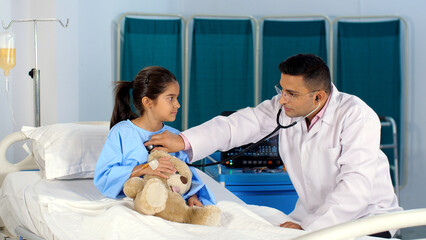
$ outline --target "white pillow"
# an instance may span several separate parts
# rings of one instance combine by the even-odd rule
[[[56,124],[39,127],[30,127],[24,126],[21,131],[29,138],[33,140],[33,152],[36,162],[43,174],[43,177],[47,179],[62,179],[85,178],[93,178],[94,172],[98,157],[102,149],[109,131],[108,124],[101,125],[70,123],[64,123],[62,124]]]

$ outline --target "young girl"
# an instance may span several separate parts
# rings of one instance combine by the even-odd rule
[[[153,66],[141,70],[132,82],[120,81],[116,83],[115,92],[115,103],[110,125],[110,131],[100,155],[95,169],[94,184],[103,195],[113,198],[124,196],[122,191],[125,181],[132,177],[142,177],[146,175],[157,175],[164,178],[168,178],[165,173],[172,174],[176,171],[168,158],[158,159],[159,165],[154,171],[151,167],[142,168],[147,162],[148,152],[144,145],[145,141],[149,140],[152,135],[167,131],[179,134],[179,131],[162,123],[166,121],[174,121],[180,104],[177,99],[179,94],[179,85],[174,75],[165,68]],[[199,206],[215,204],[214,198],[210,191],[202,182],[195,169],[190,167],[193,175],[191,188],[184,196],[189,206]],[[183,161],[188,162],[188,155],[184,152],[170,153]],[[133,105],[139,111],[140,117],[131,110],[131,90],[133,90]]]

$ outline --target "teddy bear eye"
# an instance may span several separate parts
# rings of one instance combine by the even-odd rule
[[[179,171],[176,171],[175,174],[179,174]]]

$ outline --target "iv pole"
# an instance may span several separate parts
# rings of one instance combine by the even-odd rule
[[[29,73],[29,75],[33,78],[34,82],[34,105],[35,123],[35,127],[39,127],[41,125],[40,122],[40,71],[38,68],[38,57],[37,34],[37,22],[55,21],[58,22],[65,28],[68,26],[69,20],[68,18],[65,25],[60,20],[53,18],[44,18],[42,19],[25,19],[13,20],[6,26],[5,26],[3,21],[2,20],[2,25],[5,30],[8,30],[11,26],[13,24],[17,22],[33,22],[34,24],[34,37],[35,59],[35,68],[31,69]]]

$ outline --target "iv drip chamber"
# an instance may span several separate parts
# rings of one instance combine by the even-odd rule
[[[0,34],[0,68],[4,69],[3,70],[3,73],[5,77],[6,83],[6,91],[8,88],[8,78],[10,71],[16,64],[16,55],[15,40],[15,36],[16,35],[11,32],[7,31]]]

